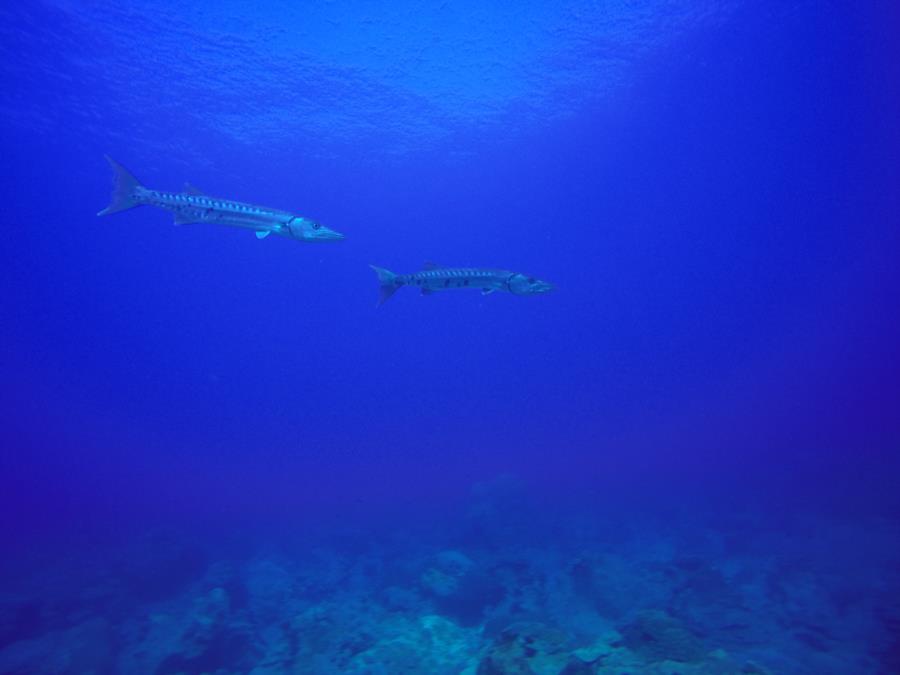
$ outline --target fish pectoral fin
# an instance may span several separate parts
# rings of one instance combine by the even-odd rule
[[[190,183],[185,183],[184,188],[186,193],[193,196],[206,196],[206,194],[198,188],[194,186]]]
[[[265,238],[271,234],[271,230],[257,230],[255,233],[256,237],[261,240]]]
[[[492,288],[483,288],[481,294],[483,295],[487,295],[492,293],[496,291],[496,289]]]
[[[192,212],[180,212],[176,211],[174,215],[174,225],[180,225],[189,224],[198,222],[198,218],[196,213]]]

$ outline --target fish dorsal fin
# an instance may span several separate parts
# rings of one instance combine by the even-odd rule
[[[195,196],[206,196],[206,194],[202,191],[190,183],[185,183],[184,188],[185,192],[190,195]]]
[[[423,270],[428,271],[433,270],[440,269],[444,266],[431,261],[426,261],[423,265]]]
[[[257,239],[263,239],[267,237],[272,232],[269,230],[258,230],[255,232]]]

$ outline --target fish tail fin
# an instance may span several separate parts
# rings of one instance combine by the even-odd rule
[[[380,306],[392,296],[400,286],[397,279],[397,275],[386,269],[370,265],[378,277],[380,285],[380,294],[378,304]]]
[[[143,187],[140,183],[127,169],[107,155],[104,156],[114,171],[114,187],[109,206],[97,213],[98,217],[129,209],[140,204],[135,194],[138,188]]]

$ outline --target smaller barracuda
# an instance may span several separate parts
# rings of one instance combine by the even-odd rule
[[[192,223],[211,223],[238,227],[254,230],[259,240],[273,234],[302,241],[315,242],[330,241],[344,239],[343,235],[324,226],[313,220],[282,211],[245,203],[211,197],[188,185],[184,193],[162,192],[146,188],[123,166],[107,156],[106,157],[114,172],[115,183],[110,205],[97,214],[102,216],[143,205],[155,206],[173,212],[176,225]]]
[[[395,274],[388,270],[371,265],[378,277],[380,284],[379,306],[392,296],[399,287],[406,286],[419,287],[423,295],[429,294],[435,291],[457,288],[471,288],[480,289],[484,295],[498,291],[504,291],[519,295],[532,295],[546,292],[554,289],[553,284],[519,273],[502,270],[471,268],[446,268],[433,263],[426,263],[422,271],[411,274]]]

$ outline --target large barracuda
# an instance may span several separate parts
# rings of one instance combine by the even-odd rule
[[[344,239],[343,235],[322,225],[316,221],[286,212],[250,204],[211,197],[190,186],[182,193],[163,192],[146,188],[126,169],[107,155],[107,160],[114,170],[115,183],[110,205],[97,214],[102,216],[143,205],[155,206],[173,212],[176,225],[192,223],[211,223],[238,227],[254,230],[258,239],[262,239],[272,234],[302,241],[317,242]]]
[[[383,268],[371,266],[376,273],[380,283],[380,291],[379,306],[392,296],[401,286],[415,286],[421,289],[422,294],[429,294],[435,291],[456,288],[471,288],[480,289],[483,295],[503,290],[517,295],[533,295],[553,290],[554,286],[549,283],[524,274],[502,270],[473,268],[446,268],[433,263],[426,263],[422,271],[411,274],[396,274]]]

